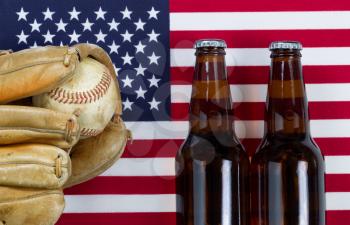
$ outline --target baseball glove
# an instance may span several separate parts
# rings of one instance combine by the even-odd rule
[[[72,47],[57,47],[51,46],[25,50],[13,53],[9,51],[0,51],[0,224],[13,225],[51,225],[56,223],[64,208],[63,188],[72,186],[88,180],[100,174],[110,167],[122,154],[130,135],[121,118],[122,107],[118,82],[113,65],[107,53],[101,48],[95,45],[87,44],[80,44]],[[35,107],[32,102],[32,97],[51,92],[59,86],[68,82],[74,77],[82,65],[82,60],[90,58],[105,66],[112,78],[116,93],[117,100],[110,103],[115,108],[109,122],[103,130],[94,136],[81,138],[81,126],[79,120],[80,112],[76,110],[71,112],[62,112],[50,109]]]

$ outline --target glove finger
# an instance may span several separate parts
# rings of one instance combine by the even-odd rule
[[[54,225],[57,221],[62,213],[65,205],[62,190],[27,189],[23,188],[0,187],[0,220],[3,224],[8,225]]]
[[[46,109],[26,106],[20,106],[4,105],[0,107],[0,143],[3,144],[28,143],[38,143],[51,144],[61,148],[68,149],[72,147],[79,140],[80,130],[76,115],[70,114],[62,113]]]
[[[2,104],[27,97],[40,94],[48,91],[54,88],[59,84],[65,81],[71,77],[78,63],[78,57],[74,48],[49,46],[34,49],[30,49],[8,54],[0,55],[0,104]]]
[[[54,146],[38,144],[20,144],[14,145],[0,146],[0,186],[28,187],[33,188],[43,188],[50,189],[61,188],[67,181],[71,173],[71,162],[68,153]]]
[[[66,188],[86,181],[104,172],[110,167],[119,159],[123,152],[125,148],[127,141],[130,136],[130,132],[126,129],[124,124],[122,120],[118,122],[110,122],[102,133],[97,136],[82,140],[75,146],[73,147],[71,155],[72,165],[72,175],[67,182],[64,187]]]

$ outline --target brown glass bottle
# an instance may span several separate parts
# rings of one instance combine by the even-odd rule
[[[320,150],[311,137],[310,132],[307,101],[302,73],[301,56],[301,44],[297,42],[273,42],[270,47],[272,59],[265,116],[265,135],[252,160],[251,171],[251,183],[252,225],[325,225],[324,167],[324,161]]]
[[[182,202],[178,202],[179,206],[183,206],[179,217],[179,224],[184,225],[249,225],[249,160],[246,153],[235,134],[233,127],[233,111],[229,85],[227,78],[225,62],[225,42],[220,40],[201,40],[196,43],[196,62],[192,90],[192,96],[190,104],[190,132],[177,154],[176,161],[177,169],[177,194],[182,196]]]

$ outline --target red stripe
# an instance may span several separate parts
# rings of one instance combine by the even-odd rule
[[[177,221],[177,213],[75,213],[73,214],[63,214],[60,219],[56,225],[101,225],[99,224],[108,225],[176,225]]]
[[[127,158],[137,158],[144,157],[142,158],[157,157],[174,157],[177,150],[181,144],[183,140],[171,140],[167,139],[169,140],[134,140],[130,145],[130,143],[127,145],[122,157]]]
[[[322,151],[323,155],[328,156],[336,156],[349,155],[350,153],[350,138],[314,138],[315,141],[319,147]],[[261,140],[259,139],[243,139],[242,142],[246,150],[251,157],[255,152],[259,145]]]
[[[350,66],[303,66],[303,71],[304,79],[306,83],[350,83]],[[229,83],[232,84],[266,84],[268,81],[269,71],[269,67],[265,66],[251,66],[247,67],[243,66],[238,66],[234,67],[227,67]],[[193,67],[172,67],[171,70],[171,84],[191,84],[193,79]]]
[[[248,12],[271,11],[320,11],[343,10],[350,10],[350,2],[345,0],[335,0],[331,1],[327,0],[291,1],[283,1],[267,0],[261,1],[257,0],[243,1],[221,0],[217,1],[205,0],[174,0],[169,3],[170,12],[237,12]]]
[[[279,40],[297,40],[301,42],[304,47],[346,47],[350,46],[350,30],[346,29],[338,30],[329,30],[324,29],[320,30],[236,30],[214,31],[171,31],[170,42],[170,48],[192,48],[195,41],[199,39],[210,38],[217,38],[225,40],[229,48],[267,48],[272,41]]]
[[[329,175],[326,175],[326,191],[329,192],[350,192],[350,174],[333,174]]]
[[[177,223],[178,218],[178,214],[174,213],[77,213],[75,214],[63,214],[60,219],[56,225],[93,225],[97,224],[110,225],[182,225],[179,223]],[[350,211],[346,210],[340,210],[338,211],[326,211],[326,217],[327,225],[345,225],[346,221],[350,221]]]
[[[337,211],[327,211],[326,214],[326,219],[327,225],[345,225],[349,222],[346,221],[350,221],[350,210],[341,210]]]
[[[173,194],[176,192],[175,187],[175,176],[161,177],[155,176],[153,177],[98,177],[92,180],[76,186],[65,190],[65,194],[72,195],[113,194]],[[350,192],[350,174],[326,174],[326,192]]]
[[[147,176],[143,177],[104,177],[100,176],[93,179],[89,181],[65,190],[65,194],[75,195],[90,194],[158,194],[175,193],[175,177],[171,176],[162,177],[158,176],[151,177]]]
[[[350,102],[309,102],[310,118],[315,120],[324,119],[350,119]],[[241,103],[234,103],[234,115],[237,120],[263,120],[264,118],[265,102],[253,102],[255,103],[247,102]],[[188,120],[189,116],[188,114],[189,108],[189,103],[173,103],[171,106],[172,113],[171,116],[173,120],[180,121]]]
[[[176,153],[182,144],[183,140],[137,140],[132,144],[139,147],[132,147],[129,145],[127,146],[126,151],[123,156],[125,158],[138,158],[133,152],[129,152],[130,149],[134,149],[133,151],[139,150],[139,151],[143,152],[142,148],[143,142],[146,147],[148,142],[153,142],[154,146],[149,150],[146,151],[147,153],[141,156],[142,158],[161,157],[175,157]],[[350,138],[315,138],[315,140],[325,155],[350,155]],[[243,139],[242,142],[246,149],[251,156],[255,151],[260,142],[260,139]],[[162,151],[156,146],[161,146]]]

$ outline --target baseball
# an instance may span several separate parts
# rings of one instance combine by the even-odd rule
[[[117,89],[114,81],[107,67],[92,58],[85,58],[79,64],[72,78],[55,89],[49,92],[33,97],[33,104],[36,106],[51,109],[62,112],[73,113],[79,111],[80,114],[78,119],[81,127],[81,138],[85,138],[97,135],[101,133],[111,119],[115,111],[117,102]]]

